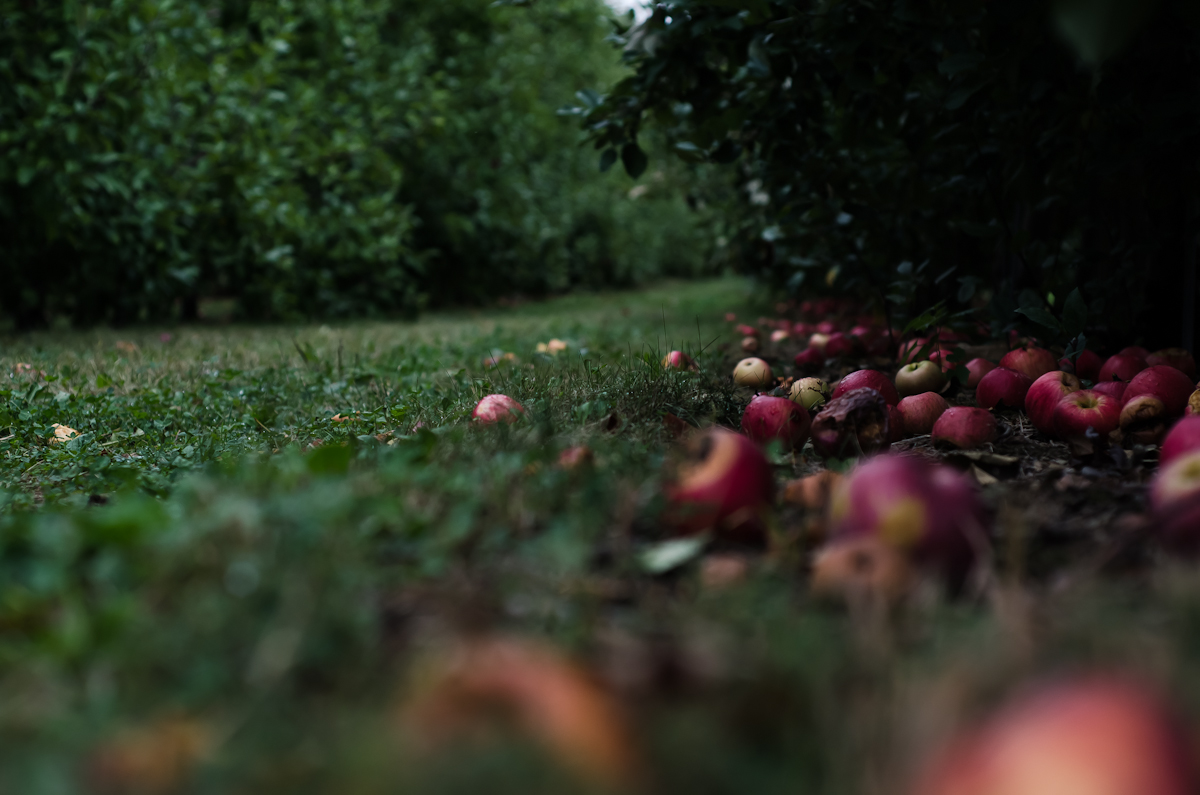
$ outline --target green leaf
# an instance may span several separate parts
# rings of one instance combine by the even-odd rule
[[[1044,307],[1040,306],[1025,306],[1015,310],[1016,312],[1024,315],[1035,323],[1058,332],[1062,332],[1062,327],[1058,319]]]
[[[617,159],[617,151],[613,148],[608,148],[601,155],[599,163],[599,170],[603,173],[608,171],[615,163]]]
[[[635,179],[639,177],[645,172],[648,162],[647,156],[639,146],[632,142],[627,144],[622,148],[621,155],[621,159],[627,173],[631,177]]]

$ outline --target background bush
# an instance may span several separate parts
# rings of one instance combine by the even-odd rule
[[[235,314],[251,319],[412,313],[428,302],[475,300],[512,292],[545,293],[570,287],[630,284],[663,271],[684,274],[703,266],[706,251],[694,232],[697,218],[682,196],[679,167],[660,173],[630,199],[630,179],[601,174],[570,123],[555,114],[579,89],[617,78],[621,67],[603,36],[612,29],[601,0],[555,0],[524,5],[475,0],[368,0],[36,2],[0,0],[0,279],[0,313],[23,328],[63,317],[83,324],[194,316],[203,298],[232,298]]]
[[[1055,3],[972,0],[815,0],[753,0],[743,3],[673,0],[657,3],[649,20],[619,38],[636,73],[620,80],[594,109],[585,109],[585,126],[613,156],[632,151],[648,126],[665,132],[674,151],[691,162],[736,162],[741,201],[730,242],[740,262],[776,287],[793,293],[852,292],[906,320],[941,302],[941,315],[988,305],[1000,327],[1019,320],[1043,337],[1065,339],[1084,327],[1125,344],[1141,336],[1154,346],[1195,344],[1195,240],[1200,227],[1200,11],[1184,0],[1061,0]],[[1066,297],[1077,287],[1082,289],[1065,314]]]

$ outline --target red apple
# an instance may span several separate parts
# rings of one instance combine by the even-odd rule
[[[975,358],[968,361],[965,365],[968,371],[969,377],[965,387],[971,389],[976,389],[982,377],[996,368],[995,364],[983,358]]]
[[[488,425],[502,422],[510,424],[516,422],[524,413],[523,407],[516,400],[501,394],[489,394],[479,401],[472,414],[472,419],[478,423]]]
[[[761,520],[763,513],[771,501],[774,483],[770,465],[757,445],[745,436],[720,428],[712,428],[697,437],[689,449],[689,460],[679,471],[677,479],[664,490],[670,507],[664,519],[680,533],[691,534],[712,530],[723,535],[760,539],[763,532]]]
[[[1145,362],[1151,354],[1146,348],[1139,346],[1127,346],[1117,353],[1121,355],[1133,356],[1138,358]]]
[[[877,339],[881,333],[874,325],[863,325],[859,324],[852,327],[848,333],[848,336],[857,338],[862,345],[869,345]]]
[[[1089,349],[1085,349],[1078,354],[1073,365],[1066,357],[1059,360],[1060,368],[1074,373],[1079,379],[1095,382],[1098,378],[1099,372],[1104,363],[1097,353]]]
[[[671,351],[664,356],[661,363],[663,368],[667,369],[686,370],[698,371],[698,367],[692,358],[686,354],[680,351]]]
[[[911,795],[1185,795],[1196,791],[1197,784],[1188,737],[1184,729],[1157,694],[1139,683],[1106,675],[1093,675],[1077,680],[1065,680],[1044,685],[1012,701],[980,727],[950,744],[919,776]]]
[[[1001,407],[1024,409],[1026,394],[1034,381],[1021,373],[1004,367],[997,367],[982,376],[976,388],[976,401],[979,406],[986,409]]]
[[[898,351],[898,359],[902,364],[907,364],[917,360],[921,350],[930,342],[925,338],[915,338],[900,344]]]
[[[1161,350],[1149,355],[1146,359],[1148,366],[1163,365],[1168,365],[1176,368],[1185,373],[1191,379],[1195,379],[1197,375],[1197,370],[1194,358],[1190,352],[1181,348],[1169,348]]]
[[[1083,388],[1078,377],[1063,371],[1052,371],[1040,377],[1030,386],[1025,398],[1025,410],[1033,426],[1042,433],[1049,435],[1054,433],[1053,418],[1054,410],[1059,400],[1065,395]]]
[[[826,335],[831,335],[836,332],[837,328],[835,324],[831,321],[825,320],[827,321],[822,321],[816,324],[815,328],[817,332]]]
[[[1188,453],[1200,451],[1200,416],[1190,416],[1179,420],[1168,432],[1163,439],[1159,454],[1159,467],[1164,467],[1177,458]]]
[[[887,406],[888,418],[888,438],[889,444],[893,444],[903,440],[905,438],[904,417],[897,407],[899,406]]]
[[[1188,403],[1189,398],[1194,389],[1191,379],[1181,371],[1169,365],[1156,365],[1139,372],[1129,383],[1123,395],[1123,401],[1127,402],[1140,395],[1150,395],[1162,401],[1169,417],[1181,416]]]
[[[846,335],[840,332],[836,332],[829,335],[824,347],[824,353],[829,358],[840,358],[848,356],[852,354],[854,350],[853,340]]]
[[[1127,385],[1125,381],[1116,380],[1114,381],[1098,381],[1092,388],[1093,391],[1110,396],[1119,401],[1122,401]]]
[[[770,341],[777,344],[790,339],[790,333],[785,330],[777,329],[770,334]]]
[[[954,365],[950,360],[952,351],[948,349],[940,349],[932,351],[927,359],[938,364],[943,372],[953,369]]]
[[[750,336],[757,337],[760,335],[759,329],[753,326],[746,324],[740,324],[735,327],[735,332],[742,337]]]
[[[1014,370],[1023,374],[1032,381],[1047,373],[1057,369],[1057,362],[1053,354],[1044,349],[1036,347],[1029,347],[1009,351],[999,362],[1000,367]]]
[[[773,380],[771,369],[766,362],[758,358],[748,358],[740,361],[736,366],[733,372],[733,379],[737,385],[759,388],[769,385]]]
[[[828,383],[819,378],[813,377],[799,379],[793,382],[789,396],[791,400],[802,406],[807,410],[811,411],[824,405],[832,397],[832,390]]]
[[[1103,438],[1119,427],[1121,403],[1115,399],[1093,390],[1080,390],[1064,396],[1056,406],[1053,415],[1054,428],[1056,435],[1063,439],[1086,439],[1086,432],[1090,428]]]
[[[814,418],[810,431],[814,450],[823,458],[852,456],[860,454],[871,454],[886,449],[890,446],[890,406],[878,391],[868,388],[860,388],[833,397]]]
[[[934,570],[956,583],[960,582],[976,560],[974,539],[985,539],[982,507],[974,488],[956,472],[914,456],[883,454],[860,464],[834,487],[829,506],[829,527],[834,541],[865,537],[875,537],[904,552],[919,566]]]
[[[1155,522],[1155,529],[1166,546],[1181,552],[1194,553],[1200,551],[1200,450],[1192,450],[1173,457],[1169,464],[1160,468],[1151,484],[1150,503]]]
[[[887,403],[894,406],[899,402],[899,396],[890,379],[883,372],[872,370],[858,370],[847,375],[838,382],[833,393],[834,399],[850,391],[864,388],[873,389],[883,396]]]
[[[794,363],[796,367],[804,369],[810,369],[822,365],[825,361],[825,357],[822,351],[816,348],[810,347],[797,354],[794,358]]]
[[[926,392],[939,392],[946,386],[946,379],[941,367],[935,361],[921,361],[905,365],[898,370],[895,380],[896,389],[901,398]]]
[[[1150,395],[1138,395],[1123,404],[1119,420],[1123,446],[1139,445],[1156,445],[1161,442],[1167,430],[1168,416],[1162,401]]]
[[[951,407],[942,413],[931,429],[931,435],[934,442],[945,442],[961,449],[977,448],[995,441],[998,435],[998,426],[995,418],[987,409],[971,407]]]
[[[935,392],[927,392],[902,398],[897,407],[902,417],[902,425],[904,433],[911,436],[929,434],[938,418],[949,408],[948,402],[939,394]]]
[[[753,398],[745,410],[741,422],[742,431],[752,440],[764,444],[773,440],[782,441],[785,450],[800,449],[807,439],[811,421],[808,413],[804,407],[786,398],[763,395],[759,395]]]
[[[793,335],[799,338],[808,338],[813,333],[814,329],[810,324],[802,322],[796,322],[791,329]]]
[[[1146,368],[1146,359],[1129,354],[1119,353],[1112,356],[1105,362],[1098,375],[1097,382],[1105,382],[1116,380],[1128,382],[1139,372]]]

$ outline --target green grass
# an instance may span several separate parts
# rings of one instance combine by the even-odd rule
[[[980,599],[919,598],[892,613],[820,604],[805,593],[806,540],[754,554],[746,581],[723,590],[703,586],[694,564],[657,577],[642,569],[639,553],[659,541],[660,483],[673,445],[661,419],[666,411],[696,423],[736,423],[744,398],[728,384],[722,315],[752,303],[742,282],[723,281],[604,296],[576,297],[504,311],[434,316],[417,323],[326,327],[176,329],[165,343],[157,330],[48,335],[7,340],[0,349],[0,373],[26,362],[47,375],[0,375],[0,793],[86,792],[98,782],[91,749],[120,732],[175,715],[210,727],[213,747],[179,791],[204,793],[579,792],[582,786],[519,736],[421,757],[394,722],[414,665],[447,637],[486,630],[545,638],[587,662],[615,688],[632,713],[648,791],[690,793],[893,793],[920,754],[952,724],[1030,675],[1095,663],[1128,666],[1172,685],[1181,705],[1200,705],[1200,589],[1185,571],[1106,581],[1081,573],[1045,590],[1007,582]],[[529,416],[512,428],[475,428],[467,419],[479,395],[501,390],[524,403]],[[664,373],[657,359],[672,346],[699,353],[703,373]],[[577,472],[554,466],[560,451],[581,442],[595,450],[596,466]],[[570,341],[569,354],[539,358],[535,344],[555,336]],[[516,352],[519,363],[488,370],[480,362],[493,349]],[[75,440],[49,445],[54,422],[80,431]]]

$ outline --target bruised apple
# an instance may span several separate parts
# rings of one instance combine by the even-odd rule
[[[907,435],[912,436],[930,434],[935,423],[950,406],[946,400],[939,394],[935,392],[926,392],[909,396],[902,399],[897,407],[902,419],[903,432]]]
[[[751,357],[741,360],[735,367],[733,374],[734,382],[741,386],[756,388],[761,388],[770,384],[773,379],[771,370],[768,364],[760,358]]]
[[[1023,374],[1032,381],[1047,373],[1057,369],[1058,365],[1056,359],[1052,353],[1042,348],[1033,347],[1010,350],[999,362],[999,367],[1011,369]]]
[[[837,383],[832,396],[835,399],[851,391],[864,388],[873,389],[881,395],[890,406],[898,404],[900,397],[894,385],[887,375],[879,371],[871,370],[859,370],[850,373],[844,377]]]
[[[811,422],[807,409],[787,398],[759,395],[752,399],[743,414],[741,422],[742,431],[751,439],[762,444],[777,440],[783,444],[785,450],[801,449],[807,439]]]
[[[1053,414],[1059,400],[1064,396],[1082,388],[1079,377],[1063,371],[1051,371],[1038,378],[1028,389],[1025,399],[1025,410],[1033,426],[1042,433],[1052,435],[1054,431]]]
[[[722,535],[750,540],[760,539],[763,533],[762,514],[771,501],[773,490],[773,479],[770,464],[756,444],[745,436],[720,428],[712,428],[695,438],[689,448],[687,461],[679,470],[677,478],[664,490],[669,506],[665,519],[680,534],[693,534],[710,530]]]
[[[986,409],[1001,407],[1024,409],[1027,393],[1033,382],[1024,374],[1005,367],[998,367],[983,375],[976,388],[976,401],[979,406]]]
[[[942,413],[931,429],[931,435],[934,442],[943,442],[960,449],[976,448],[994,442],[998,436],[998,427],[995,417],[986,409],[974,407],[951,407]]]
[[[480,400],[472,414],[472,419],[481,424],[487,425],[501,423],[514,423],[524,414],[524,410],[520,403],[506,395],[498,394],[491,394]]]

